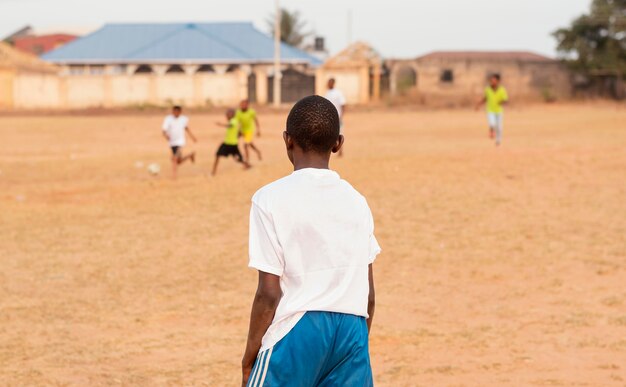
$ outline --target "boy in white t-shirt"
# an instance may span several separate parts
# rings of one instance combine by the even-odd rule
[[[242,362],[243,386],[373,386],[368,345],[368,336],[374,312],[373,262],[381,250],[374,235],[373,218],[365,198],[335,172],[329,169],[330,155],[339,151],[343,143],[337,110],[327,99],[317,96],[309,96],[296,103],[288,117],[286,130],[283,135],[288,157],[294,167],[293,173],[262,188],[253,197],[250,217],[249,266],[258,270],[258,286],[252,309],[247,345]]]
[[[187,116],[181,114],[183,109],[179,106],[174,106],[172,109],[172,114],[166,116],[162,125],[163,135],[169,143],[172,153],[172,164],[173,178],[176,179],[178,165],[189,159],[191,162],[195,162],[195,151],[185,156],[184,157],[182,150],[186,143],[185,135],[187,132],[194,142],[198,142],[196,138],[188,127],[189,120]]]
[[[332,102],[338,112],[340,123],[340,133],[343,134],[343,128],[344,122],[343,120],[346,109],[346,100],[343,94],[339,89],[335,88],[335,84],[336,82],[334,78],[330,78],[328,81],[327,86],[328,89],[325,98]],[[340,158],[343,154],[343,147],[338,151],[338,155]]]

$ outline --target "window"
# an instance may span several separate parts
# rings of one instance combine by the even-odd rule
[[[115,75],[124,74],[127,72],[127,66],[123,64],[119,64],[111,67],[110,72]]]
[[[89,68],[89,73],[92,75],[100,75],[104,74],[104,71],[105,69],[103,65],[91,65]]]
[[[151,67],[152,66],[146,65],[145,64],[137,67],[136,71],[135,69],[135,74],[139,74],[152,73],[153,71]]]
[[[166,71],[166,73],[184,73],[184,69],[180,65],[174,64],[175,65],[171,65]]]
[[[69,68],[69,74],[72,75],[80,75],[84,74],[85,70],[84,66],[80,65],[70,65]]]
[[[226,71],[228,74],[228,72],[232,72],[236,71],[239,67],[238,65],[231,64],[233,65],[229,65]]]
[[[453,83],[454,81],[454,75],[453,70],[449,69],[444,69],[441,73],[440,77],[440,81],[443,83]]]
[[[210,73],[208,72],[215,72],[215,71],[212,65],[206,64],[202,65],[197,69],[198,74],[199,73],[204,72]]]

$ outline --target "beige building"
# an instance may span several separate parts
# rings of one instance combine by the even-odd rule
[[[351,45],[336,55],[328,59],[321,67],[316,70],[316,85],[315,90],[318,95],[324,95],[326,91],[328,79],[333,78],[336,80],[337,88],[341,90],[345,97],[348,104],[365,104],[370,102],[379,100],[381,93],[381,79],[382,59],[374,49],[365,43],[358,42]]]
[[[507,88],[512,99],[521,100],[551,100],[571,97],[571,85],[570,74],[560,62],[544,56],[528,52],[451,52],[434,52],[414,59],[402,60],[387,60],[385,64],[390,76],[390,95],[395,96],[403,96],[416,99],[424,103],[443,104],[462,104],[475,101],[483,92],[489,75],[496,73],[501,75],[503,83]]]
[[[4,42],[0,42],[0,109],[10,109],[21,106],[25,101],[34,98],[38,98],[39,89],[35,89],[31,90],[27,84],[31,80],[35,79],[45,84],[56,78],[57,67],[42,61],[32,55],[21,52]]]
[[[42,56],[47,63],[38,62],[45,71],[20,71],[19,75],[0,75],[2,86],[2,97],[8,107],[27,109],[76,109],[92,107],[129,107],[151,105],[160,106],[178,104],[195,107],[233,105],[246,98],[262,105],[272,100],[273,59],[274,45],[272,38],[256,30],[251,23],[176,23],[172,24],[111,24]],[[282,96],[286,103],[314,93],[314,67],[320,64],[319,60],[296,48],[283,44],[281,50]]]

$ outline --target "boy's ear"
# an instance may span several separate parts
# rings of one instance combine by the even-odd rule
[[[283,139],[285,143],[287,149],[289,150],[293,149],[294,144],[293,140],[287,131],[284,131],[283,134]]]
[[[332,149],[332,153],[336,153],[340,150],[343,145],[344,141],[344,136],[340,134],[337,139],[335,146]]]

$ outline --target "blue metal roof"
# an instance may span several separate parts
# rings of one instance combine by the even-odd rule
[[[107,24],[94,32],[43,55],[42,59],[55,63],[64,64],[107,63],[262,63],[273,62],[274,43],[273,38],[259,31],[250,22],[217,22],[218,23]],[[283,62],[298,63],[307,63],[313,65],[322,64],[319,60],[303,51],[283,43],[281,47],[281,57]]]

